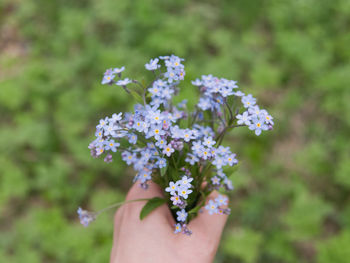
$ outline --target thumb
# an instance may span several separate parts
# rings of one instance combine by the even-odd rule
[[[228,215],[224,214],[214,214],[210,215],[206,209],[202,209],[204,210],[203,212],[198,214],[198,216],[189,223],[189,229],[191,229],[193,233],[197,233],[195,232],[201,233],[210,238],[216,240],[220,240],[222,232],[226,223]],[[210,200],[215,199],[219,195],[217,191],[213,191],[208,197],[206,201],[207,204]],[[222,208],[226,208],[228,206],[219,206]]]

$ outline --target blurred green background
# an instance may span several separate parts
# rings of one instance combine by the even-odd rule
[[[186,75],[179,100],[186,97],[193,97],[195,90],[189,81],[203,74],[211,73],[218,76],[238,80],[242,91],[253,94],[276,119],[275,130],[257,137],[247,129],[238,130],[227,142],[237,154],[242,166],[232,178],[236,187],[231,197],[232,212],[215,262],[261,262],[278,263],[300,262],[341,263],[350,262],[350,62],[350,0],[215,0],[211,1],[169,0],[54,0],[0,0],[0,262],[70,262],[108,262],[111,245],[113,211],[103,215],[86,230],[77,221],[76,208],[81,205],[85,208],[98,209],[123,199],[132,179],[132,174],[118,158],[110,165],[91,158],[87,146],[93,138],[94,128],[100,117],[129,109],[134,102],[117,87],[102,86],[100,82],[105,68],[126,65],[125,76],[147,80],[152,76],[144,70],[144,65],[150,58],[172,53],[185,58]]]

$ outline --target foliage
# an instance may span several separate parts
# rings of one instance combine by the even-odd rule
[[[76,220],[76,209],[83,201],[86,208],[98,209],[121,199],[128,187],[133,175],[118,158],[110,165],[105,165],[102,160],[91,160],[87,146],[91,138],[90,134],[99,118],[131,108],[126,94],[101,85],[98,80],[106,68],[124,65],[140,79],[144,61],[159,55],[173,53],[186,58],[188,63],[183,91],[178,100],[195,97],[195,91],[189,83],[195,76],[212,73],[217,76],[239,80],[244,90],[259,98],[259,102],[270,111],[278,124],[273,132],[257,138],[244,130],[238,131],[239,141],[234,136],[225,140],[243,161],[232,178],[235,188],[231,201],[232,214],[216,262],[344,262],[349,241],[349,178],[350,90],[348,86],[350,75],[350,38],[348,32],[350,5],[348,0],[242,1],[138,0],[60,1],[2,0],[0,4],[0,256],[0,262],[107,262],[111,245],[112,214],[105,214],[88,229],[83,229]],[[250,249],[239,249],[241,238]],[[237,228],[241,234],[235,237]]]

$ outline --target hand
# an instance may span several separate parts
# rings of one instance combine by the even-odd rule
[[[181,233],[173,234],[175,222],[167,205],[165,204],[151,212],[146,218],[141,221],[139,217],[140,212],[146,201],[124,204],[116,213],[114,223],[114,238],[110,263],[170,263],[174,262],[179,263],[208,263],[213,261],[218,247],[223,229],[227,219],[227,215],[209,215],[207,211],[202,212],[188,224],[188,228],[193,232],[191,236],[185,235]],[[150,182],[148,190],[142,189],[137,183],[132,186],[125,199],[130,200],[145,198],[162,197],[162,190],[155,184]],[[208,197],[212,199],[216,197],[218,193],[214,192]]]

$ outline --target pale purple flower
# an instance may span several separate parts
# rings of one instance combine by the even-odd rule
[[[183,203],[180,197],[181,196],[175,195],[170,198],[170,200],[174,203],[172,204],[177,206],[182,204]]]

